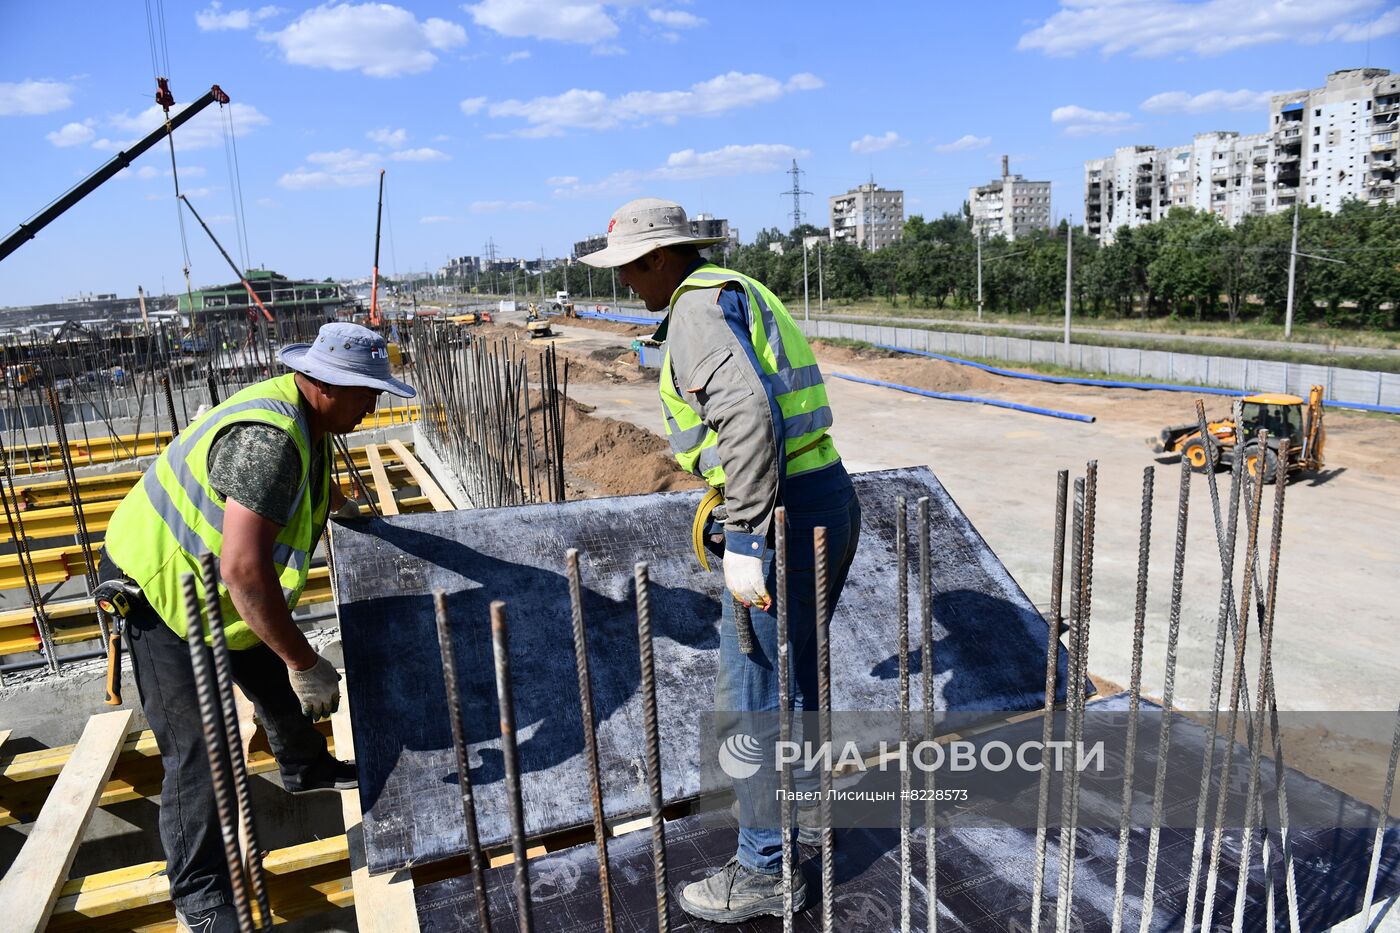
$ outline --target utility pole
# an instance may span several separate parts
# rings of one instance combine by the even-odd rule
[[[791,196],[793,201],[792,216],[794,230],[801,226],[803,217],[801,206],[801,196],[805,194],[811,196],[812,192],[801,190],[800,177],[803,173],[798,166],[797,159],[793,158],[791,169],[785,172],[793,177],[792,188],[782,194]]]
[[[824,314],[824,287],[822,257],[822,252],[819,243],[817,249],[818,276],[819,284],[819,314]]]
[[[977,318],[979,322],[983,320],[983,285],[982,262],[982,235],[980,226],[975,226],[977,253]]]
[[[539,268],[540,298],[541,312],[543,308],[545,297],[544,285],[545,267],[545,250],[541,246],[541,256]]]
[[[1298,237],[1300,212],[1301,184],[1295,196],[1290,252],[1285,319],[1285,338],[1289,338],[1291,334],[1295,295],[1295,278],[1298,253]]]
[[[1300,212],[1299,201],[1295,200],[1295,206],[1290,254],[1285,325],[1285,338],[1290,337],[1291,333],[1295,294],[1295,282],[1296,264],[1299,257],[1337,264],[1346,264],[1345,261],[1323,256],[1306,253],[1298,251],[1299,219]]]
[[[810,321],[810,306],[808,276],[808,249],[805,237],[803,237],[802,242],[804,265],[804,320]]]
[[[1072,271],[1072,246],[1073,230],[1072,215],[1068,215],[1066,223],[1067,237],[1066,264],[1066,276],[1064,306],[1064,344],[1068,350],[1071,342]]]

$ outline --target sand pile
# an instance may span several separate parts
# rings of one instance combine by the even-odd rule
[[[703,481],[684,472],[677,466],[664,439],[630,423],[591,416],[591,407],[569,400],[565,423],[565,474],[569,499],[635,494],[702,487]]]

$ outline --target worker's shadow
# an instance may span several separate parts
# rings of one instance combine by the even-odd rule
[[[406,569],[441,567],[450,622],[466,744],[495,743],[500,737],[496,681],[490,621],[490,603],[498,599],[506,602],[514,714],[522,773],[542,771],[579,756],[584,749],[567,576],[540,566],[558,563],[559,554],[533,556],[529,550],[546,546],[528,538],[513,543],[521,552],[518,560],[504,560],[448,538],[391,523],[375,523],[373,531],[390,549],[418,559]],[[393,734],[360,735],[359,724],[372,722],[362,711],[355,715],[363,807],[373,808],[403,751],[453,749],[432,596],[385,593],[382,597],[356,600],[352,613],[341,607],[348,672],[358,702],[374,680],[374,725],[393,724]],[[639,644],[630,560],[651,556],[638,553],[605,573],[628,577],[622,597],[605,596],[593,587],[617,589],[618,581],[583,578],[582,603],[587,635],[594,715],[600,726],[633,697],[640,684]],[[718,647],[719,601],[694,590],[652,584],[648,587],[660,694],[674,681],[689,679],[685,663]],[[494,745],[471,749],[471,781],[478,788],[504,778],[501,751]],[[644,749],[605,747],[603,755],[638,760]],[[586,797],[586,772],[581,768],[562,776]],[[663,703],[662,738],[684,733],[687,724],[666,722]],[[679,659],[667,641],[690,648]],[[455,784],[456,769],[438,778]],[[370,620],[383,631],[369,633]],[[629,730],[641,742],[641,729]]]

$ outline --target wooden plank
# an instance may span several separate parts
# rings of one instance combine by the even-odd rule
[[[418,926],[412,875],[407,871],[370,876],[366,864],[358,789],[340,792],[348,848],[357,925],[361,933],[416,933]],[[339,757],[350,758],[354,756],[353,736],[349,714],[349,696],[345,693],[338,711],[331,717]]]
[[[399,440],[389,440],[388,445],[408,469],[414,481],[432,504],[435,511],[453,511],[455,507],[418,460]]]
[[[376,492],[379,510],[382,515],[398,515],[399,511],[392,487],[389,482],[377,444],[369,444],[365,448]]]
[[[44,929],[75,855],[84,830],[126,738],[133,710],[125,709],[90,717],[69,761],[54,786],[21,851],[0,883],[0,915],[5,918],[7,929],[20,933]]]

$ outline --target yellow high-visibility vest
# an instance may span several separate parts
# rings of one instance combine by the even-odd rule
[[[325,525],[329,505],[331,456],[328,437],[324,437],[320,494],[313,503],[310,491],[311,436],[292,373],[248,386],[188,425],[162,453],[112,514],[104,544],[111,559],[136,583],[165,624],[182,637],[186,634],[182,576],[193,573],[202,607],[204,598],[199,557],[204,553],[222,554],[225,500],[208,482],[209,451],[222,429],[241,421],[267,424],[284,431],[294,440],[302,461],[293,514],[274,541],[272,560],[289,609],[295,607],[306,584],[317,531]],[[218,584],[228,645],[235,650],[253,647],[260,642],[233,605],[225,586]]]

